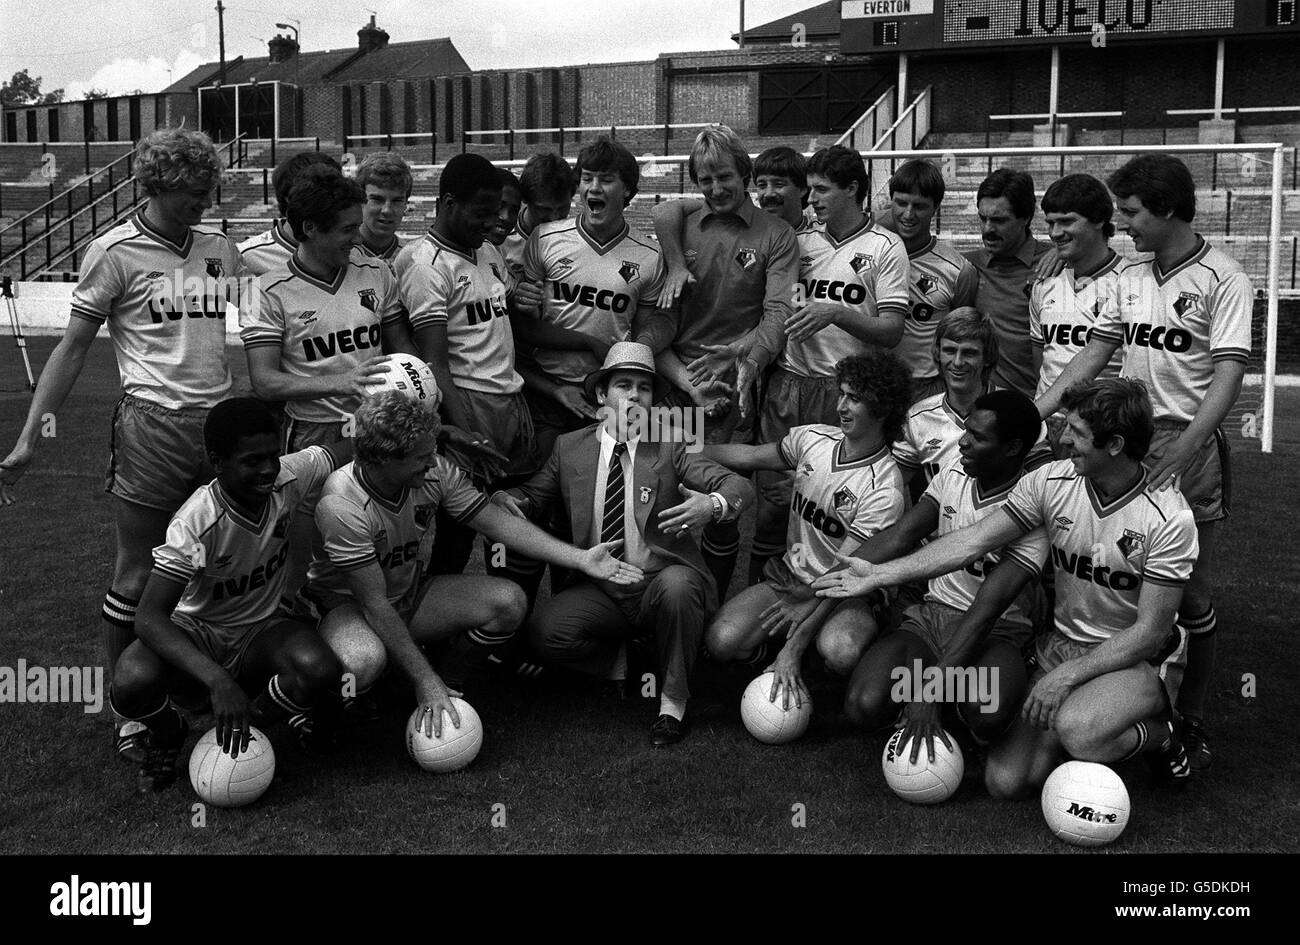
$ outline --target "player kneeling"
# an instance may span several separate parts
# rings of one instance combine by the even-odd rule
[[[530,523],[492,505],[463,472],[436,451],[439,418],[395,391],[367,397],[355,415],[357,459],[329,477],[316,510],[316,520],[324,540],[325,555],[311,565],[306,595],[325,612],[320,632],[354,679],[359,694],[372,685],[391,657],[414,683],[427,734],[440,735],[444,710],[457,728],[460,719],[450,699],[466,681],[486,669],[489,657],[509,643],[525,616],[528,602],[518,585],[504,578],[442,574],[421,583],[422,565],[417,556],[423,539],[432,533],[439,508],[444,508],[455,520],[523,554],[620,585],[641,580],[643,572],[611,556],[619,542],[603,543],[585,551],[557,540]],[[448,644],[441,674],[435,671],[420,647],[431,644]]]
[[[1185,639],[1173,621],[1199,548],[1191,509],[1177,490],[1152,488],[1142,462],[1154,433],[1151,402],[1143,384],[1126,378],[1080,383],[1068,389],[1061,402],[1067,423],[1060,440],[1070,459],[1044,465],[1021,477],[1002,506],[974,524],[938,538],[911,555],[880,565],[859,561],[818,581],[819,594],[834,597],[865,594],[879,587],[951,572],[1041,526],[1048,532],[1056,585],[1055,629],[1037,640],[1037,668],[1021,713],[1006,736],[993,745],[986,769],[986,786],[995,797],[1019,797],[1041,787],[1063,750],[1076,759],[1111,764],[1144,752],[1160,779],[1184,784],[1190,773],[1185,750],[1172,728],[1172,704],[1182,672]]]
[[[795,427],[779,442],[756,446],[706,445],[704,455],[738,471],[767,470],[795,473],[785,555],[767,562],[763,580],[726,603],[706,632],[705,643],[712,658],[722,661],[749,661],[758,669],[768,662],[768,639],[785,641],[773,664],[772,702],[783,689],[782,706],[808,698],[800,669],[804,653],[815,638],[818,651],[832,675],[848,676],[879,629],[870,601],[818,602],[811,583],[836,565],[835,553],[850,554],[879,531],[895,523],[905,510],[904,485],[888,445],[899,437],[908,406],[910,381],[907,369],[892,353],[873,347],[862,354],[843,358],[836,366],[838,428],[821,424]]]
[[[280,608],[288,546],[288,524],[299,501],[322,485],[339,464],[351,457],[351,445],[314,446],[281,458],[277,420],[262,402],[238,397],[214,405],[203,427],[205,448],[218,478],[195,492],[170,521],[165,544],[154,549],[154,566],[138,609],[138,638],[117,661],[111,699],[116,712],[148,726],[149,743],[137,786],[143,791],[161,791],[175,779],[177,756],[189,729],[170,699],[174,696],[187,704],[210,700],[221,747],[235,757],[247,747],[251,723],[287,719],[306,749],[319,741],[312,710],[322,698],[338,689],[341,671],[338,661],[309,624],[292,618]]]
[[[943,718],[945,702],[979,745],[985,745],[1004,732],[1016,716],[1027,685],[1022,651],[1043,615],[1043,596],[1037,580],[1050,548],[1041,526],[959,569],[932,578],[923,601],[907,608],[899,628],[870,647],[854,672],[845,701],[845,712],[854,723],[873,730],[895,723],[902,707],[903,744],[912,743],[911,760],[916,761],[922,738],[926,740],[929,759],[934,760],[933,738],[938,734],[951,749],[943,730],[953,731],[953,719]],[[878,563],[904,554],[932,533],[942,536],[983,519],[1004,504],[1024,473],[1024,463],[1040,433],[1041,423],[1032,400],[1017,391],[999,389],[976,398],[958,443],[959,460],[937,473],[918,502],[895,525],[873,537],[856,552],[856,557]]]

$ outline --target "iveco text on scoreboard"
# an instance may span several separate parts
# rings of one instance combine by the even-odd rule
[[[1300,30],[1300,0],[847,0],[841,3],[841,50],[846,53],[951,49],[976,45],[1018,46],[1087,43],[1104,28],[1105,42],[1179,38],[1266,35]]]

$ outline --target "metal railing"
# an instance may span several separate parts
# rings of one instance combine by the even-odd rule
[[[54,184],[50,184],[51,198],[7,226],[0,229],[0,237],[18,228],[20,232],[20,245],[27,243],[29,223],[39,217],[44,216],[44,227],[47,231],[52,223],[52,212],[56,204],[62,201],[66,203],[66,215],[71,216],[74,211],[74,193],[83,187],[87,189],[86,200],[90,203],[94,198],[95,179],[107,173],[108,177],[107,188],[111,190],[114,186],[114,174],[118,164],[127,163],[124,173],[128,178],[131,173],[131,164],[134,153],[133,148],[98,170],[87,172],[88,178],[71,185],[58,195],[54,194]]]
[[[985,148],[991,147],[991,123],[995,121],[1046,121],[1049,126],[1049,140],[1052,145],[1056,145],[1058,122],[1064,119],[1089,118],[1119,119],[1120,145],[1124,145],[1124,118],[1127,113],[1122,111],[1055,112],[1010,114],[991,114],[986,117],[985,128]]]
[[[874,146],[879,139],[881,130],[891,128],[894,123],[894,103],[896,92],[895,87],[891,85],[834,143],[855,150],[866,150]]]
[[[878,190],[883,191],[895,168],[894,160],[878,158],[875,153],[882,150],[897,151],[911,151],[917,149],[930,131],[930,120],[932,101],[932,86],[927,86],[907,107],[884,133],[866,149],[860,149],[866,159],[868,174],[868,189],[872,200]]]
[[[558,148],[560,156],[564,156],[565,137],[568,133],[576,142],[578,133],[609,132],[610,138],[616,140],[619,131],[663,131],[664,153],[669,150],[673,129],[699,129],[718,126],[717,122],[699,123],[665,123],[661,124],[584,126],[479,130],[463,130],[461,136],[461,153],[467,150],[470,137],[489,137],[504,136],[508,138],[509,160],[515,160],[516,141],[517,135],[558,135]]]
[[[87,242],[113,226],[125,215],[137,208],[147,198],[140,193],[136,179],[131,175],[68,216],[55,222],[44,231],[0,258],[0,269],[4,269],[17,261],[18,278],[23,281],[31,276],[39,278],[69,258],[75,259]],[[238,167],[247,151],[242,136],[217,147],[218,153],[226,152],[228,167]],[[29,267],[27,255],[40,244],[44,244],[44,257],[39,264]],[[54,233],[67,227],[67,246],[58,249],[54,248]],[[78,233],[74,224],[87,213],[91,215],[88,228]],[[100,218],[100,205],[111,199],[111,212],[105,205],[104,216]],[[122,192],[128,185],[131,189],[129,200]],[[220,203],[221,183],[215,190]]]

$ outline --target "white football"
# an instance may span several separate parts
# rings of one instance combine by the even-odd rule
[[[423,709],[418,705],[409,719],[406,728],[406,741],[408,752],[412,758],[422,769],[436,773],[449,773],[466,767],[475,759],[482,745],[483,735],[481,720],[473,707],[463,700],[453,696],[450,700],[460,716],[460,728],[453,728],[449,715],[443,711],[441,738],[425,735],[421,724],[424,717]]]
[[[886,745],[882,757],[882,768],[887,783],[898,796],[912,803],[923,804],[935,804],[945,801],[954,794],[960,785],[964,772],[964,759],[955,739],[949,733],[948,740],[953,745],[951,752],[937,736],[934,740],[934,762],[930,763],[926,744],[920,747],[915,765],[910,762],[911,740],[906,744],[900,744],[904,730],[900,729],[893,733]]]
[[[371,376],[368,391],[369,396],[389,391],[398,391],[411,400],[420,404],[430,411],[436,411],[440,405],[441,395],[432,371],[426,362],[409,354],[386,355],[382,364],[383,372]]]
[[[1124,782],[1114,770],[1103,764],[1073,760],[1057,766],[1044,784],[1041,795],[1042,812],[1050,829],[1058,838],[1077,846],[1100,846],[1114,841],[1125,830],[1130,814],[1130,799]]]
[[[775,673],[765,672],[750,682],[742,696],[740,710],[743,724],[752,736],[766,744],[786,744],[798,738],[806,731],[812,715],[812,701],[806,697],[801,706],[796,707],[792,697],[788,709],[781,704],[786,700],[784,691],[778,693],[775,704],[769,698]]]
[[[189,762],[189,776],[194,790],[203,801],[219,807],[238,807],[252,803],[262,796],[271,784],[275,769],[275,756],[271,743],[259,729],[251,727],[248,745],[235,759],[223,751],[217,741],[215,726],[199,739],[191,754]]]

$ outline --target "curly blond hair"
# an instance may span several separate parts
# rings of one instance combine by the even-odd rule
[[[436,437],[442,428],[437,413],[424,408],[400,392],[391,390],[365,397],[355,414],[355,450],[357,458],[366,465],[377,465],[391,459],[407,457],[425,435]]]
[[[157,129],[138,143],[134,159],[134,177],[149,195],[198,187],[212,188],[218,183],[223,171],[223,164],[210,138],[202,132],[178,128]]]

